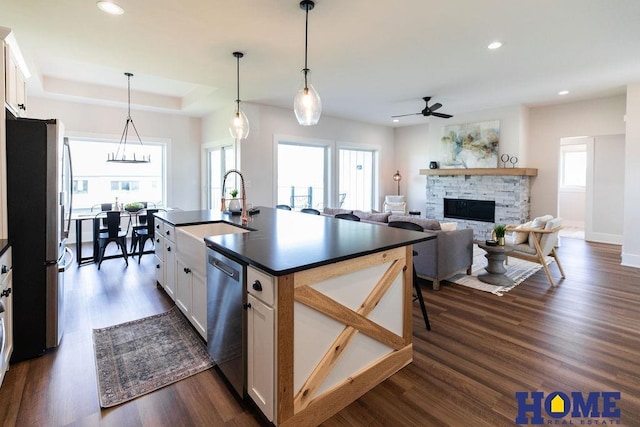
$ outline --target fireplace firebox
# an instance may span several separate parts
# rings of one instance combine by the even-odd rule
[[[444,198],[444,217],[447,218],[462,219],[493,223],[495,220],[495,201],[460,199],[452,199]]]

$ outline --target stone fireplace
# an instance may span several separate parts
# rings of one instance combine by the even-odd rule
[[[426,217],[445,221],[450,220],[458,223],[458,228],[470,228],[474,230],[474,238],[478,240],[490,239],[494,223],[509,224],[519,224],[529,220],[530,208],[530,177],[537,175],[537,169],[500,169],[457,169],[421,170],[421,174],[426,175]],[[453,214],[449,217],[445,216],[445,200],[462,199],[468,201],[464,203],[457,202],[459,207],[473,210],[467,217],[475,217],[480,220],[468,219],[461,219],[463,215]],[[493,222],[488,222],[489,217],[486,212],[479,216],[473,213],[480,205],[485,212],[492,203],[474,203],[480,201],[493,202],[495,207]],[[448,206],[447,212],[452,211]],[[453,202],[454,208],[457,203]]]

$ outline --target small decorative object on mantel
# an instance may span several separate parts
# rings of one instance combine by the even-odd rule
[[[429,168],[432,169],[438,169],[438,162],[435,161],[431,161],[429,164]]]
[[[485,243],[488,246],[497,246],[498,242],[495,240],[486,240]]]
[[[511,163],[511,168],[515,168],[516,165],[519,159],[515,156],[511,156],[508,154],[502,154],[500,158],[503,164],[503,168],[507,168],[507,163]]]
[[[500,247],[505,245],[505,241],[506,225],[502,224],[496,224],[493,229],[497,243]]]

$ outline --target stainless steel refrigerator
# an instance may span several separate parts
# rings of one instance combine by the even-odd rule
[[[71,161],[68,143],[63,136],[63,126],[58,120],[14,119],[8,118],[6,122],[7,164],[7,194],[8,234],[13,256],[13,313],[14,349],[11,361],[15,362],[41,355],[48,349],[58,346],[62,338],[64,322],[64,270],[71,263],[72,253],[65,247],[70,223],[72,186]]]

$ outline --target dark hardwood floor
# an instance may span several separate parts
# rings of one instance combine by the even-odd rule
[[[621,425],[640,426],[640,270],[620,266],[620,247],[564,238],[559,252],[567,277],[557,288],[550,287],[542,270],[502,297],[447,283],[435,292],[426,283],[423,291],[432,327],[432,332],[425,331],[418,305],[414,305],[414,362],[325,422],[324,426],[514,426],[517,412],[516,391],[569,392],[620,391]],[[165,311],[173,304],[155,284],[153,257],[145,254],[140,265],[132,261],[126,269],[122,259],[106,260],[99,272],[94,264],[71,269],[66,276],[66,329],[61,347],[41,357],[12,365],[0,390],[0,423],[4,426],[197,426],[250,426],[261,424],[250,408],[234,399],[214,369],[204,372],[114,408],[101,410],[98,403],[91,330]],[[552,275],[559,277],[556,265],[551,265]]]

